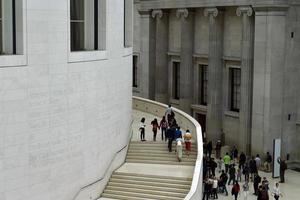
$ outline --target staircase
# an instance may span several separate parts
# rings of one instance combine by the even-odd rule
[[[192,178],[168,176],[161,176],[145,174],[119,172],[115,171],[112,175],[102,195],[102,198],[125,200],[181,200],[185,198],[190,189]],[[175,143],[174,141],[173,152],[168,152],[167,142],[141,142],[131,141],[127,154],[126,161],[128,163],[144,164],[165,165],[194,166],[197,156],[196,145],[192,146],[192,151],[188,157],[183,151],[183,158],[181,163],[177,161],[175,150]]]
[[[167,146],[167,142],[139,142],[132,141],[130,144],[126,159],[126,162],[133,163],[139,163],[156,164],[179,165],[187,165],[194,166],[197,156],[197,147],[194,145],[192,145],[192,151],[191,151],[189,156],[186,155],[185,151],[183,151],[183,157],[181,162],[178,162],[175,151],[176,150],[175,143],[174,141],[173,144],[172,152],[169,152]],[[185,149],[184,146],[183,149]]]

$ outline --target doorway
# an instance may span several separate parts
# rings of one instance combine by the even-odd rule
[[[200,124],[202,129],[202,133],[206,132],[206,115],[205,114],[201,114],[197,113],[196,115],[196,119],[199,123]],[[204,138],[204,135],[203,136]]]

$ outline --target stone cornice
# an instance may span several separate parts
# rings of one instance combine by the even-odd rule
[[[237,16],[243,16],[241,15],[245,14],[250,17],[250,15],[251,17],[253,13],[253,9],[249,6],[241,6],[243,7],[238,7],[236,11]]]
[[[289,6],[287,2],[287,0],[221,0],[223,1],[217,0],[208,0],[210,1],[204,0],[140,0],[141,7],[144,9],[169,9],[190,8],[197,8],[218,7],[239,6],[246,6],[259,7],[263,6],[273,8],[271,7],[284,6]],[[295,3],[298,0],[291,0],[291,4]]]

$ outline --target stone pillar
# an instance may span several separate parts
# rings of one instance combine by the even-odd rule
[[[251,145],[251,127],[252,105],[252,98],[253,76],[253,46],[254,42],[253,39],[254,33],[253,22],[253,18],[251,17],[253,12],[251,7],[239,7],[236,11],[238,16],[242,17],[242,33],[241,50],[242,48],[241,55],[241,87],[240,122],[239,148],[239,149],[244,152],[249,154]]]
[[[151,15],[153,13],[149,10],[139,10],[139,12],[141,16],[141,23],[140,21],[141,29],[141,54],[140,58],[141,68],[140,86],[141,90],[141,96],[145,98],[153,99],[154,100],[155,85],[155,81],[153,81],[155,76],[155,49],[156,31],[155,22]]]
[[[222,80],[223,68],[222,53],[223,47],[222,43],[223,31],[223,12],[219,12],[217,8],[206,8],[204,11],[204,15],[209,18],[209,39],[208,72],[208,94],[207,117],[207,131],[206,135],[209,140],[214,140],[221,139],[222,119]]]
[[[155,100],[164,103],[168,103],[169,98],[168,91],[168,54],[167,56],[168,48],[168,13],[159,9],[160,10],[153,10],[152,13],[152,17],[156,19],[156,49],[155,54],[156,52],[155,73]]]
[[[270,6],[266,6],[252,7],[255,11],[254,63],[253,80],[253,98],[252,115],[251,146],[251,150],[252,154],[261,153],[268,151],[272,152],[273,139],[278,138],[285,139],[282,136],[282,128],[283,120],[288,119],[283,116],[283,87],[285,59],[286,31],[286,11],[288,7],[272,5]],[[285,151],[283,147],[281,151]]]
[[[181,21],[181,52],[180,56],[181,60],[180,65],[180,96],[179,103],[181,109],[190,114],[191,114],[191,104],[193,101],[193,61],[194,27],[194,13],[185,9],[178,9],[176,15]]]

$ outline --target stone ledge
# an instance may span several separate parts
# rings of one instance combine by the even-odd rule
[[[239,112],[227,111],[226,112],[225,110],[224,115],[230,117],[239,119],[238,118],[240,117],[239,114],[240,116]]]

